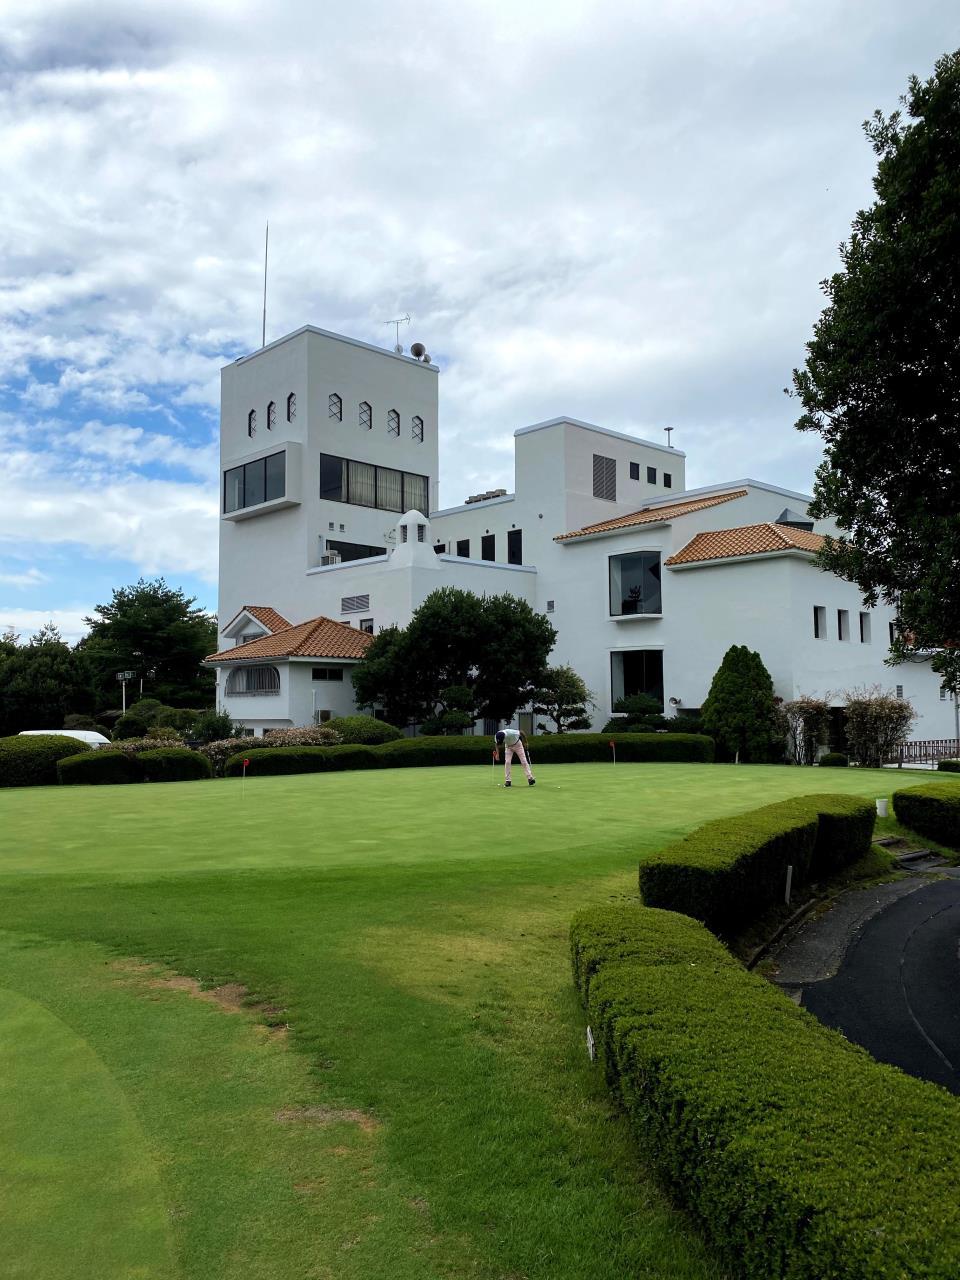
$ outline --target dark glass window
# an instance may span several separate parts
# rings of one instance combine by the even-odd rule
[[[248,436],[253,437],[256,433],[257,418],[255,409],[248,412]]]
[[[376,507],[376,468],[374,464],[350,460],[348,464],[349,472],[349,499],[350,504],[372,507]]]
[[[630,697],[642,693],[663,704],[663,655],[661,650],[638,650],[611,653],[613,702],[622,697]]]
[[[417,528],[417,540],[421,543],[425,542],[425,538],[426,526],[418,523]]]
[[[343,682],[343,669],[334,667],[321,667],[312,669],[312,679],[317,680]]]
[[[288,421],[293,421],[296,416],[296,397],[295,393],[290,393],[287,398],[287,405],[286,412]]]
[[[483,560],[490,561],[495,561],[495,534],[481,536],[481,556]]]
[[[826,608],[823,606],[814,606],[813,612],[814,634],[814,638],[826,638]]]
[[[434,545],[434,550],[437,555],[444,554],[446,553],[446,543],[438,543]]]
[[[224,474],[224,504],[223,509],[226,514],[242,508],[244,503],[243,466],[228,469]]]
[[[663,472],[663,486],[667,488],[672,488],[672,477],[671,473]]]
[[[651,466],[647,466],[646,471],[647,482],[653,484],[657,484],[657,477],[656,468]]]
[[[265,501],[265,459],[259,459],[244,466],[244,506],[247,507],[259,504]]]
[[[399,436],[400,432],[400,416],[398,411],[392,409],[388,411],[388,434],[395,436]]]
[[[271,401],[267,407],[267,429],[272,430],[276,427],[276,403]]]
[[[462,557],[469,558],[470,554],[470,544],[469,539],[457,540],[457,556]]]
[[[610,557],[609,564],[610,611],[613,616],[656,614],[662,613],[660,555],[657,550]]]
[[[416,510],[425,515],[429,515],[429,507],[427,489],[427,477],[409,473],[404,473],[404,511]]]
[[[342,561],[350,561],[377,556],[384,556],[386,552],[385,547],[352,543],[326,538],[326,551],[339,553]],[[367,598],[365,604],[358,607],[363,608],[369,607],[369,598]]]
[[[629,475],[631,480],[640,480],[640,464],[636,462],[629,462]]]
[[[269,501],[283,497],[285,493],[285,453],[281,452],[269,456],[264,460],[265,466],[265,500]]]
[[[347,470],[344,459],[327,455],[320,455],[320,495],[321,499],[347,502],[346,474]]]
[[[368,634],[373,635],[374,633],[374,618],[361,618],[359,622],[359,630]]]
[[[403,473],[397,470],[377,467],[377,498],[376,505],[379,509],[393,511],[400,513],[403,509]]]
[[[507,563],[518,565],[523,563],[522,554],[522,530],[509,530],[507,533]]]

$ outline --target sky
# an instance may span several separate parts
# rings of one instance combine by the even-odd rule
[[[219,368],[260,345],[264,222],[271,221],[267,341],[308,323],[392,348],[390,318],[410,313],[401,341],[424,341],[440,372],[441,504],[452,505],[482,488],[513,487],[513,430],[564,414],[663,443],[666,426],[686,455],[689,487],[748,476],[809,493],[820,439],[795,432],[798,405],[783,394],[824,303],[818,283],[833,272],[856,210],[871,203],[875,158],[860,127],[876,108],[893,111],[911,73],[928,77],[938,56],[960,45],[960,10],[954,0],[672,0],[459,0],[455,3],[174,0],[3,0],[0,39],[0,624],[27,637],[51,619],[71,643],[114,588],[161,575],[211,610],[216,606]]]

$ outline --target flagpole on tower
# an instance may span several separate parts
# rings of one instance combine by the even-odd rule
[[[266,316],[267,284],[268,249],[269,237],[269,222],[267,219],[265,234],[264,273],[263,296],[262,333],[262,347],[265,347]]]

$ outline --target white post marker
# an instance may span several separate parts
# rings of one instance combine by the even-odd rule
[[[888,817],[888,800],[885,796],[884,798],[877,798],[875,802],[877,815],[880,817]]]
[[[591,1062],[595,1060],[595,1043],[591,1027],[588,1025],[586,1029],[586,1041],[589,1058]]]
[[[785,898],[785,903],[789,905],[791,898],[792,881],[793,869],[792,865],[788,865],[786,875]]]

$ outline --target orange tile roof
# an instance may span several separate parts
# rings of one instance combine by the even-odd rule
[[[746,496],[747,490],[740,489],[733,491],[680,501],[655,507],[649,507],[637,512],[581,528],[577,530],[556,536],[554,540],[558,542],[590,535],[666,521]]]
[[[300,657],[322,659],[360,659],[374,638],[367,633],[343,623],[321,616],[296,625],[287,627],[275,633],[208,656],[205,662],[231,662],[288,657]]]
[[[722,530],[700,532],[679,551],[665,561],[666,566],[671,566],[793,550],[815,553],[823,546],[824,536],[812,532],[768,522]]]
[[[221,630],[226,630],[243,613],[247,613],[265,626],[272,633],[288,628],[293,625],[274,609],[268,606],[252,605],[246,605],[241,608]]]

